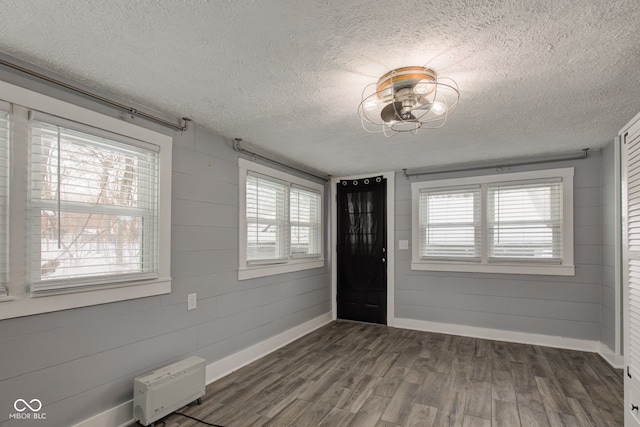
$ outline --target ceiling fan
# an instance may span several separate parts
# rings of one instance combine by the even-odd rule
[[[395,69],[388,72],[378,79],[378,81],[365,87],[358,110],[363,128],[369,133],[382,133],[386,136],[392,136],[398,133],[409,132],[415,134],[420,128],[440,128],[457,107],[459,96],[459,92],[456,82],[449,78],[438,77],[433,69],[417,66],[410,66]]]

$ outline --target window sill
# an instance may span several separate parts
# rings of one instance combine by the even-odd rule
[[[0,320],[63,310],[95,305],[171,293],[171,278],[165,278],[138,284],[105,289],[86,290],[86,291],[33,298],[28,296],[20,297],[8,297],[14,300],[3,304],[0,313]]]
[[[471,263],[443,262],[433,263],[435,262],[414,262],[411,263],[411,270],[424,271],[457,272],[499,273],[504,274],[548,275],[567,276],[575,276],[575,269],[574,265],[556,265],[524,264],[487,264]]]
[[[274,275],[310,269],[321,268],[325,265],[324,258],[320,259],[309,260],[305,259],[299,259],[293,260],[286,264],[263,265],[247,267],[240,267],[238,271],[238,280],[245,280]]]

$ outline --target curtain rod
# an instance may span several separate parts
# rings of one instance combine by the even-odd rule
[[[245,149],[240,146],[242,139],[235,137],[233,147],[235,151],[255,157],[278,165],[313,177],[321,180],[325,182],[329,181],[328,177],[318,175],[308,171],[294,167],[290,165],[280,162],[259,154]]]
[[[455,169],[436,171],[432,171],[408,173],[406,168],[402,169],[404,176],[408,179],[413,176],[428,175],[435,174],[470,171],[496,168],[497,169],[501,169],[511,167],[554,162],[586,159],[588,156],[589,147],[582,150],[582,154],[577,156],[554,159],[542,160],[537,160],[524,162],[483,166]]]
[[[42,74],[4,60],[0,58],[0,65],[13,69],[20,72],[46,81],[50,83],[54,84],[109,105],[125,110],[132,116],[139,116],[156,122],[169,127],[182,131],[186,131],[189,123],[191,119],[184,117],[182,119],[184,123],[182,126],[168,121],[153,115],[140,111],[136,109],[106,98],[88,91]]]

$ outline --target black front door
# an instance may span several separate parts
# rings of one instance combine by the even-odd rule
[[[365,179],[339,181],[337,190],[338,198],[337,204],[338,214],[337,234],[338,238],[337,257],[337,318],[374,323],[386,324],[387,301],[386,238],[386,179],[381,177],[373,177]]]

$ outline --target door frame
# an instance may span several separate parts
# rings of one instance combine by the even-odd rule
[[[332,319],[337,320],[337,254],[336,250],[337,240],[337,192],[336,187],[340,180],[349,179],[359,179],[380,176],[386,179],[387,187],[386,186],[387,195],[386,211],[387,219],[387,243],[386,247],[387,251],[387,319],[387,326],[395,326],[394,288],[395,262],[395,231],[394,227],[395,221],[395,172],[372,173],[360,175],[339,177],[332,177],[330,181],[330,198],[331,202],[330,206],[331,230],[330,243],[331,285]]]

